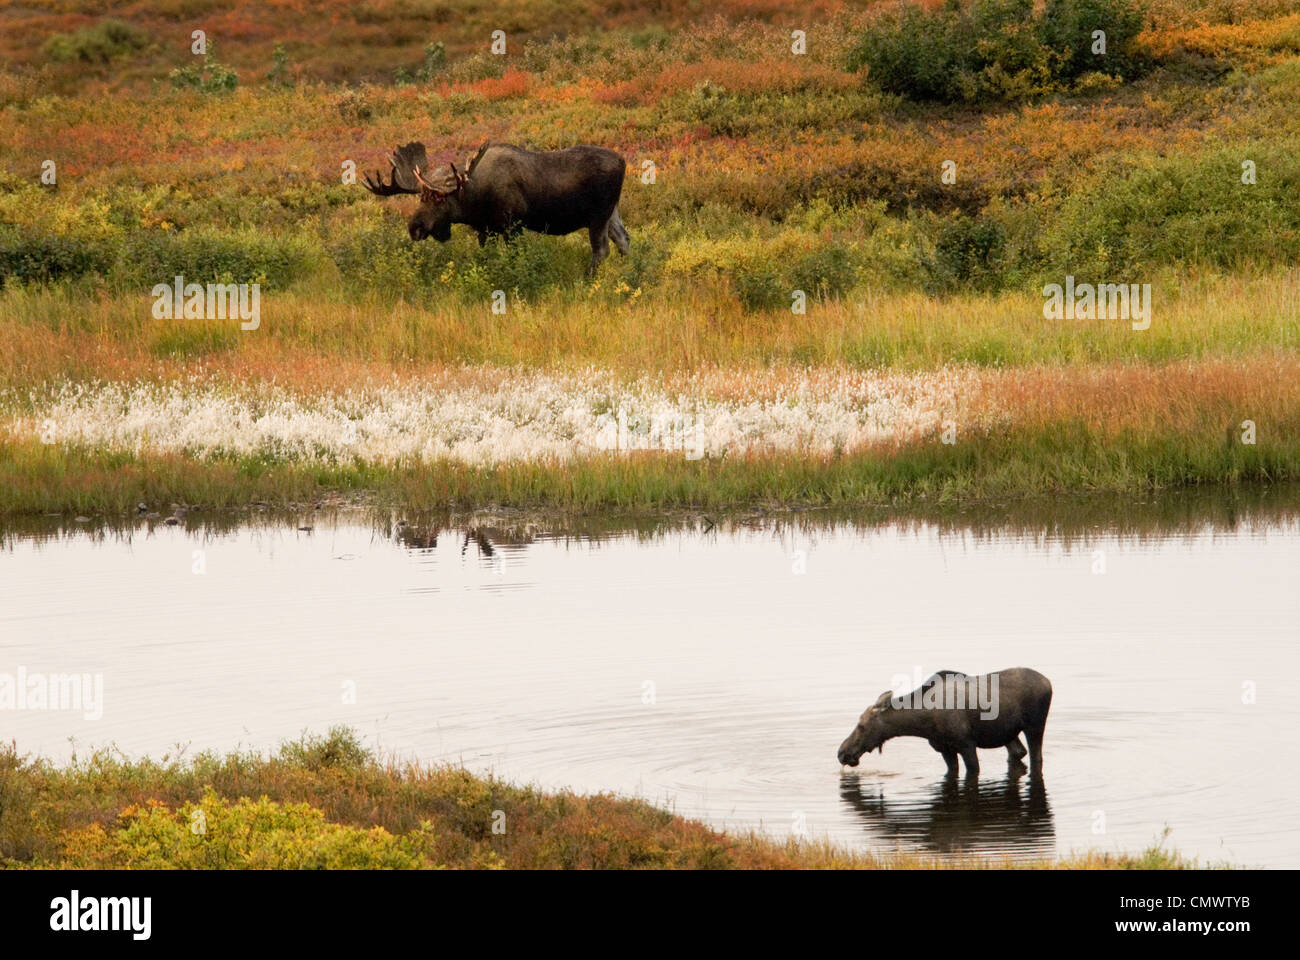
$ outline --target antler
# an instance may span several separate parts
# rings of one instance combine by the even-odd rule
[[[425,178],[420,167],[413,167],[414,176],[422,188],[421,197],[422,201],[440,202],[448,196],[458,191],[464,183],[464,179],[452,163],[449,171],[444,167],[438,168],[432,175],[434,183]]]
[[[480,146],[475,154],[468,158],[466,164],[467,174],[472,175],[476,166],[488,149],[491,141],[485,140]]]
[[[377,171],[372,175],[366,173],[363,177],[363,185],[373,193],[379,196],[390,196],[398,194],[421,194],[421,186],[413,175],[415,169],[424,167],[428,162],[424,144],[414,141],[398,147],[388,156],[391,168],[390,180],[385,184],[382,174]]]
[[[460,172],[453,163],[449,167],[438,167],[427,179],[424,172],[428,167],[427,154],[424,145],[416,141],[395,149],[388,157],[391,167],[390,181],[386,182],[380,172],[363,175],[363,185],[377,196],[389,196],[397,194],[420,194],[422,201],[437,203],[462,188],[468,177]]]
[[[389,182],[385,183],[381,171],[375,171],[373,175],[368,173],[363,173],[363,184],[369,191],[378,196],[390,196],[400,194],[412,194],[420,191],[408,189],[397,182],[397,173],[395,165],[392,170]]]

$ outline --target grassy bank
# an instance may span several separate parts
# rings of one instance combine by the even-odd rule
[[[132,761],[105,750],[62,767],[19,755],[11,744],[0,749],[0,864],[10,868],[172,868],[217,869],[279,868],[772,869],[806,868],[929,869],[956,866],[989,868],[1178,869],[1196,865],[1158,846],[1136,855],[1084,854],[1052,862],[1024,863],[978,859],[946,861],[911,853],[858,854],[821,842],[781,842],[760,836],[724,834],[639,801],[611,796],[545,792],[478,777],[456,767],[425,767],[381,761],[346,730],[333,730],[328,737],[305,737],[270,755],[243,753]]]
[[[682,382],[695,392],[679,409],[699,416],[697,459],[692,440],[646,449],[653,432],[612,434],[622,448],[597,449],[602,429],[617,426],[613,410],[629,410],[649,432],[652,406],[676,395],[672,379],[648,399],[637,392],[526,377],[510,385],[510,372],[444,371],[432,384],[387,382],[371,396],[360,384],[342,396],[240,389],[219,377],[199,387],[90,388],[52,399],[10,397],[11,431],[0,443],[0,513],[68,512],[119,516],[143,502],[163,511],[172,503],[221,508],[258,503],[287,506],[348,499],[425,511],[502,507],[563,510],[728,509],[777,506],[876,505],[1009,499],[1077,492],[1139,493],[1164,487],[1300,479],[1300,383],[1293,358],[1278,356],[1194,364],[949,371],[944,377],[884,380],[867,375],[724,371]]]
[[[1221,436],[1134,438],[1110,447],[1072,424],[1062,424],[1031,434],[971,437],[948,446],[937,441],[890,451],[822,458],[801,455],[751,456],[704,462],[659,455],[614,456],[557,463],[516,463],[493,467],[447,464],[409,466],[271,463],[255,459],[201,461],[175,455],[51,448],[37,443],[0,445],[0,513],[61,512],[101,516],[126,514],[142,501],[166,513],[170,503],[221,509],[252,504],[292,507],[344,501],[427,510],[503,507],[564,510],[733,509],[791,506],[869,506],[1016,499],[1068,492],[1120,492],[1138,494],[1161,488],[1217,483],[1276,482],[1300,479],[1300,433],[1252,448]]]

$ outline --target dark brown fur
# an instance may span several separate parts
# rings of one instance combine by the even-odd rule
[[[506,144],[483,144],[458,185],[454,167],[423,171],[424,177],[440,189],[421,191],[405,170],[407,163],[424,164],[424,145],[413,142],[397,151],[392,184],[367,180],[366,186],[380,196],[398,192],[421,193],[421,204],[409,220],[408,233],[414,241],[431,236],[443,243],[450,239],[452,224],[466,224],[476,231],[481,245],[493,234],[509,238],[523,229],[559,236],[583,229],[588,230],[593,256],[587,273],[592,274],[607,255],[611,241],[625,256],[631,242],[617,211],[627,165],[620,155],[606,148],[584,145],[556,151],[533,151]]]

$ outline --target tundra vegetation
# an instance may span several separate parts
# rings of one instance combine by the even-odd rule
[[[324,736],[306,735],[269,755],[252,752],[186,755],[182,749],[156,760],[133,760],[105,749],[60,766],[18,753],[13,744],[0,745],[0,866],[7,868],[260,869],[364,869],[885,868],[945,869],[949,867],[1131,869],[1186,869],[1197,865],[1156,843],[1140,854],[1085,853],[1049,862],[938,858],[905,852],[870,854],[851,852],[819,840],[780,841],[757,834],[726,834],[637,800],[604,794],[547,793],[472,775],[460,767],[425,767],[378,757],[346,729],[336,728]]]
[[[200,1],[31,5],[0,1],[0,512],[129,510],[140,500],[232,505],[250,500],[307,502],[333,492],[438,507],[662,508],[951,500],[1292,478],[1300,472],[1297,288],[1300,239],[1300,0],[967,0],[902,7],[873,0],[733,0],[636,5],[518,0],[505,7],[448,0],[394,0],[359,6],[328,0],[309,18],[281,5]],[[588,281],[586,235],[479,242],[463,227],[445,245],[408,239],[414,198],[375,203],[359,178],[413,138],[434,156],[459,160],[487,139],[549,150],[586,142],[615,150],[629,161],[619,209],[634,243]],[[260,284],[260,321],[152,316],[150,289],[180,276],[188,283]],[[1152,284],[1152,324],[1043,313],[1044,285]],[[629,442],[612,450],[564,443],[630,413],[631,432],[644,431],[664,405],[669,419],[706,418],[713,443],[698,459]],[[410,426],[373,424],[389,393],[497,384],[495,416],[426,408]],[[470,453],[535,423],[539,444],[503,461]],[[258,444],[212,442],[240,425],[257,425]],[[432,447],[412,449],[402,436],[427,427]],[[191,53],[190,31],[205,30],[207,54]],[[1092,52],[1096,29],[1107,31],[1105,55]],[[156,401],[172,392],[193,415]],[[311,417],[267,417],[293,407]]]

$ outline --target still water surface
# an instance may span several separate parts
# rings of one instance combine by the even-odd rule
[[[1296,730],[1300,728],[1300,496],[1274,493],[1249,504],[1198,501],[1067,516],[1067,510],[938,522],[833,518],[651,524],[638,530],[571,529],[563,535],[521,525],[397,525],[354,513],[236,523],[190,518],[184,526],[67,524],[0,531],[0,670],[103,674],[103,717],[63,710],[0,710],[0,732],[23,750],[59,759],[109,743],[134,756],[193,749],[272,748],[283,739],[348,723],[372,745],[405,758],[454,762],[518,782],[639,796],[722,827],[824,836],[860,848],[1039,856],[1088,849],[1139,850],[1169,830],[1168,844],[1203,861],[1300,867]],[[894,739],[850,774],[834,758],[859,713],[901,675],[921,678],[942,667],[975,673],[1020,665],[1045,672],[1056,690],[1045,738],[1045,778],[1008,777],[1003,751],[981,751],[981,782],[945,781],[943,760],[919,739]]]

